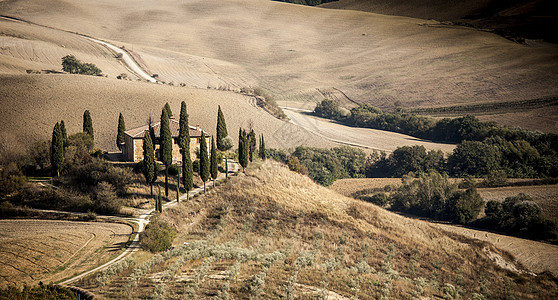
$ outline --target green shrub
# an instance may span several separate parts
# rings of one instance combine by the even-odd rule
[[[177,164],[171,164],[173,165],[169,166],[169,175],[174,176],[176,176],[181,173],[181,166]]]
[[[198,159],[192,162],[192,164],[193,172],[198,173],[199,173],[200,165],[200,160]]]
[[[384,193],[376,193],[370,196],[361,196],[357,198],[377,205],[383,207],[387,206],[389,204],[389,200],[388,196]]]
[[[170,224],[154,221],[146,226],[145,231],[140,234],[140,240],[142,249],[147,250],[154,253],[164,251],[170,248],[174,239],[176,236],[176,231]]]
[[[47,285],[38,284],[38,286],[30,287],[26,285],[21,290],[17,287],[13,286],[9,286],[0,290],[0,299],[36,299],[55,300],[59,299],[63,300],[66,299],[79,299],[78,295],[74,292],[67,288],[60,286],[51,284]]]
[[[90,63],[83,63],[76,58],[75,56],[71,55],[67,55],[62,58],[62,66],[64,71],[72,74],[76,74],[93,75],[98,76],[102,75],[102,71],[95,65]]]

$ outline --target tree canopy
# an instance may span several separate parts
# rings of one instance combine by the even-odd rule
[[[85,110],[83,117],[83,132],[87,133],[91,138],[93,141],[94,139],[94,132],[93,128],[92,119],[89,110]]]
[[[124,144],[125,140],[125,135],[124,133],[126,130],[124,118],[121,112],[119,115],[117,132],[117,136],[116,143],[119,150],[122,150],[122,145]]]
[[[63,166],[64,162],[64,140],[62,132],[59,123],[57,122],[54,127],[53,130],[51,144],[51,164],[53,172],[59,176]]]

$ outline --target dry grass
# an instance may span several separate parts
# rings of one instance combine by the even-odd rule
[[[0,275],[0,286],[4,287],[9,285],[36,284],[40,281],[46,283],[55,282],[90,269],[107,261],[118,252],[128,240],[133,228],[127,225],[111,223],[58,221],[50,220],[0,220]]]
[[[363,12],[324,9],[257,0],[191,1],[187,3],[177,0],[158,3],[143,0],[115,2],[104,0],[93,6],[86,0],[51,3],[35,0],[2,2],[0,6],[4,13],[60,28],[114,41],[119,45],[124,45],[140,55],[151,72],[159,74],[163,80],[194,86],[237,89],[244,85],[258,85],[275,95],[280,105],[303,101],[310,106],[336,88],[353,101],[370,103],[382,108],[393,109],[395,101],[401,101],[403,107],[424,107],[530,99],[558,94],[558,84],[556,46],[543,43],[524,45],[514,43],[496,35],[461,27],[441,26],[435,21],[381,15]],[[466,1],[459,5],[449,14],[475,8],[476,3]]]
[[[166,298],[184,298],[187,291],[195,291],[197,298],[216,296],[228,283],[228,293],[235,298],[248,298],[259,285],[261,298],[278,298],[286,295],[286,290],[291,286],[295,297],[314,298],[325,290],[347,298],[355,295],[363,299],[377,299],[383,295],[392,298],[410,298],[418,292],[418,281],[425,280],[418,296],[432,297],[443,294],[442,288],[446,283],[456,286],[464,298],[470,298],[473,293],[489,294],[497,298],[511,295],[524,299],[551,297],[558,287],[544,275],[536,279],[528,275],[506,273],[489,259],[482,248],[488,248],[509,260],[509,256],[488,244],[448,233],[429,223],[406,218],[386,211],[375,206],[348,198],[315,184],[308,178],[291,172],[276,163],[268,163],[248,169],[247,174],[232,178],[230,182],[189,202],[165,211],[161,217],[175,226],[179,231],[175,249],[158,256],[150,256],[140,251],[137,266],[114,275],[107,286],[98,286],[95,277],[81,281],[79,285],[105,297],[122,297],[141,298],[159,295]],[[253,281],[256,274],[265,280]]]

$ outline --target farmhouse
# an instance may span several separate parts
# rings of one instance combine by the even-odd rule
[[[153,123],[125,131],[125,142],[122,148],[122,152],[125,159],[128,161],[138,162],[143,160],[143,138],[146,131],[150,132],[154,138],[155,158],[159,160],[160,136],[160,122]],[[173,119],[169,119],[169,123],[173,142],[173,147],[172,154],[173,162],[181,162],[181,158],[180,149],[178,144],[179,128],[179,121]],[[196,149],[199,149],[202,134],[202,130],[198,127],[190,126],[189,130],[190,140],[190,155],[193,161],[197,159],[196,153]],[[207,132],[203,131],[206,137],[207,145],[209,145],[209,139],[210,137]]]

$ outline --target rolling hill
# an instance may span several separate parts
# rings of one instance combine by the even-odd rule
[[[0,1],[2,13],[57,28],[86,34],[125,46],[141,56],[149,70],[158,74],[163,81],[205,88],[239,89],[244,86],[260,86],[275,96],[281,105],[310,107],[332,93],[345,100],[344,106],[353,106],[357,103],[369,103],[384,109],[393,109],[395,101],[400,101],[403,107],[427,107],[533,99],[558,94],[558,58],[556,45],[540,42],[516,43],[494,34],[464,27],[443,24],[437,21],[345,10],[335,10],[295,5],[262,0],[191,1],[185,2],[174,0],[154,3],[149,1],[99,1],[93,6],[87,1],[56,1],[52,4],[36,0]],[[465,1],[462,5],[472,5],[473,1]]]

